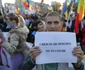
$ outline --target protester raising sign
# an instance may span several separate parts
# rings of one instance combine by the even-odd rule
[[[72,55],[72,51],[73,49],[76,45],[76,37],[75,33],[60,32],[37,32],[35,36],[35,46],[39,46],[39,47],[42,52],[39,56],[37,56],[36,60],[36,64],[40,64],[53,63],[67,63],[71,62],[72,63],[76,63],[77,62],[77,58]]]

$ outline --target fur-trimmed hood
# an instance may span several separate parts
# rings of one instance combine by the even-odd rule
[[[14,33],[21,34],[26,34],[26,36],[29,32],[29,29],[25,26],[21,27],[18,27],[14,29],[13,29],[10,31],[9,32],[10,34]]]

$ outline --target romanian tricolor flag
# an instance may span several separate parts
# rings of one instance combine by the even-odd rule
[[[24,7],[29,8],[30,4],[29,0],[22,0],[22,2],[24,6]]]
[[[84,14],[84,5],[85,7],[84,3],[85,4],[84,0],[79,0],[78,4],[78,8],[76,16],[75,27],[75,33],[78,34],[79,32],[79,25],[81,22],[83,18]]]
[[[61,16],[65,15],[65,19],[67,20],[67,6],[68,8],[67,4],[67,0],[66,0],[64,4],[62,9]]]
[[[29,0],[27,0],[28,6],[29,8],[30,4]]]
[[[22,0],[22,3],[26,2],[24,1],[26,0]]]
[[[34,7],[30,4],[29,10],[34,10]]]

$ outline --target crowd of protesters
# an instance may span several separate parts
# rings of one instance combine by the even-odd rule
[[[75,24],[75,13],[71,13],[67,21],[66,19],[65,21],[64,17],[59,16],[59,14],[55,12],[52,12],[50,13],[45,16],[44,15],[44,19],[46,18],[47,20],[43,20],[43,18],[37,14],[33,14],[29,15],[28,14],[20,15],[12,14],[12,13],[8,15],[4,14],[1,14],[0,12],[0,30],[3,32],[9,32],[9,34],[8,41],[6,41],[2,33],[0,31],[0,38],[2,41],[2,42],[1,46],[9,53],[10,53],[11,57],[12,56],[18,55],[17,54],[22,56],[22,60],[19,62],[21,63],[17,65],[19,66],[16,66],[14,70],[32,70],[36,64],[35,65],[35,60],[36,56],[40,54],[42,52],[39,49],[39,47],[32,47],[34,46],[35,36],[35,35],[38,30],[39,32],[46,31],[44,32],[51,31],[57,31],[74,32],[75,30],[74,26]],[[84,68],[84,66],[82,62],[81,62],[83,58],[83,50],[85,55],[85,47],[84,49],[85,45],[85,18],[83,18],[81,24],[79,26],[79,33],[80,34],[76,35],[77,43],[80,45],[77,45],[82,47],[75,48],[76,50],[74,50],[75,53],[72,53],[79,59],[78,62],[79,63],[73,64],[75,70],[83,70]],[[44,65],[36,66],[39,67],[35,70],[68,70],[67,67],[65,67],[63,66],[68,64],[61,64],[60,63],[61,68],[58,69],[58,65],[60,64],[46,64],[47,65],[42,66]],[[27,47],[26,42],[32,43],[33,44],[31,49]],[[58,19],[61,19],[62,26],[56,26],[59,24]],[[54,26],[52,28],[52,23],[51,21],[54,20],[57,22],[54,22]],[[48,22],[48,17],[50,17],[50,21],[49,20]],[[76,52],[77,51],[79,52],[76,54],[75,54]],[[57,18],[54,18],[55,17]],[[82,51],[81,49],[82,48]],[[79,55],[80,54],[82,55]],[[53,68],[55,69],[52,69]]]

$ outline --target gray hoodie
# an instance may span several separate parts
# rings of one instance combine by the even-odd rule
[[[25,60],[22,62],[22,64],[20,65],[20,70],[45,70],[45,65],[37,65],[33,63],[32,59],[29,56],[25,58]],[[58,69],[57,70],[69,70],[69,67],[67,63],[60,63],[58,64]],[[76,68],[74,64],[72,64],[75,70],[84,70],[84,64],[82,63],[80,68]],[[34,67],[35,67],[35,68]],[[34,69],[33,68],[34,68]]]

